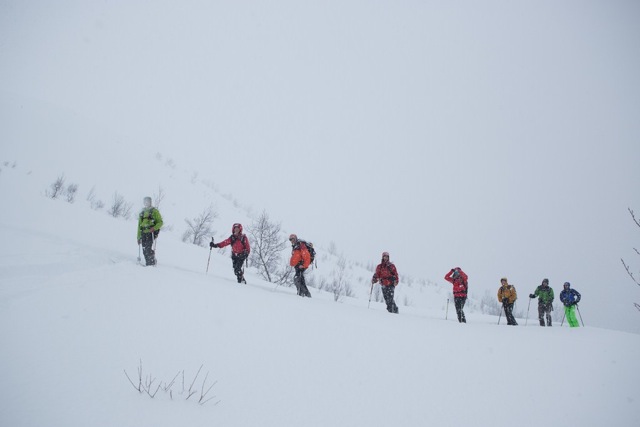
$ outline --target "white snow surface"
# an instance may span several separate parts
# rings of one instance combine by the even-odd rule
[[[72,148],[87,161],[74,169],[59,150],[51,150],[48,157],[29,158],[27,149],[3,164],[0,179],[0,236],[0,363],[3,381],[0,396],[0,425],[41,427],[218,425],[223,426],[544,426],[640,426],[640,375],[636,366],[640,356],[640,335],[591,327],[578,328],[537,326],[534,303],[529,320],[519,319],[520,326],[508,327],[494,317],[468,312],[468,324],[455,322],[451,306],[446,321],[444,301],[450,287],[414,287],[411,297],[429,302],[400,307],[400,315],[388,314],[381,303],[368,304],[366,279],[356,280],[357,297],[333,301],[333,295],[311,288],[313,299],[296,297],[294,289],[264,282],[249,268],[246,286],[235,283],[228,252],[213,250],[208,274],[205,270],[210,250],[180,242],[180,203],[199,186],[179,181],[179,168],[155,168],[156,160],[149,161],[152,179],[163,182],[169,195],[162,213],[175,230],[163,232],[158,241],[158,267],[138,266],[134,220],[113,219],[102,211],[92,210],[84,199],[90,179],[103,186],[110,182],[98,165],[116,167],[127,187],[111,182],[125,194],[138,194],[141,201],[147,178],[133,179],[136,154],[116,162],[82,153],[81,144]],[[59,166],[85,184],[75,204],[47,198],[43,194]],[[243,210],[211,191],[219,199],[219,235],[228,235],[230,226]],[[180,372],[170,392],[159,391],[153,398],[134,389],[124,372],[136,383],[140,366],[143,378],[165,386]],[[322,254],[317,273],[334,268],[334,258]],[[208,403],[198,404],[199,395],[211,385]],[[364,277],[363,268],[354,267],[352,277]],[[192,381],[197,394],[185,399]]]

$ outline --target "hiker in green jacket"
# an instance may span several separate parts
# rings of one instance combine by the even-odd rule
[[[164,223],[158,209],[153,207],[151,197],[146,197],[143,199],[144,207],[139,216],[137,238],[138,245],[142,245],[146,265],[156,265],[157,261],[155,257],[154,244],[155,241],[158,237],[160,229]]]
[[[549,287],[549,280],[547,278],[543,279],[543,280],[541,285],[537,287],[534,293],[529,295],[530,298],[534,298],[539,297],[538,308],[540,326],[545,326],[545,314],[546,316],[546,326],[552,326],[552,321],[551,312],[553,308],[552,304],[554,300],[554,293],[553,289]]]

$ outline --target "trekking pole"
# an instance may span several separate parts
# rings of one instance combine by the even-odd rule
[[[445,320],[448,320],[448,312],[449,298],[447,298],[447,302],[446,311]]]
[[[368,306],[368,310],[370,308],[370,304],[372,295],[373,285],[374,285],[373,280],[371,284],[370,294]]]
[[[209,265],[212,249],[212,247],[210,247],[210,252],[208,258],[207,266],[206,270],[206,274],[208,274]],[[211,241],[212,244],[214,242],[214,238],[212,236]]]
[[[561,328],[563,325],[563,324],[565,317],[566,312],[567,311],[563,312],[563,316],[561,324]]]
[[[137,258],[137,262],[140,263],[141,263],[141,245],[140,243],[138,244],[139,248],[139,253]]]
[[[576,302],[576,307],[579,314],[582,325],[584,328],[584,322],[583,322],[581,314],[579,308],[578,304]]]
[[[501,315],[504,308],[504,305],[502,305],[502,307],[500,311],[498,323],[499,326],[500,323]],[[505,314],[506,316],[506,313]]]
[[[525,326],[527,326],[529,313],[530,305],[531,301],[531,297],[529,300],[529,301],[527,313],[525,324]]]

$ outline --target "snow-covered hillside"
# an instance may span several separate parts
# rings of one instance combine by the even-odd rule
[[[83,117],[65,111],[58,107],[15,96],[6,96],[0,103],[1,112],[11,126],[2,130],[3,136],[8,143],[0,159],[0,172],[8,179],[15,180],[21,192],[44,195],[58,177],[64,176],[66,185],[77,184],[78,189],[74,204],[81,208],[91,207],[104,215],[109,210],[116,194],[132,207],[129,222],[131,236],[124,242],[132,253],[138,250],[135,240],[135,219],[144,196],[149,195],[162,200],[159,205],[165,224],[162,239],[180,240],[187,227],[185,220],[195,218],[210,207],[217,215],[212,227],[216,241],[229,237],[232,223],[239,222],[248,227],[263,210],[241,200],[241,195],[230,194],[217,187],[215,167],[204,171],[195,170],[180,162],[173,154],[155,151],[152,143],[136,141],[95,124]],[[333,236],[318,235],[311,223],[306,230],[292,230],[282,223],[282,240],[291,232],[313,242],[318,249],[317,268],[307,274],[311,287],[322,287],[341,274],[353,297],[368,298],[373,267],[379,258],[367,260],[353,259],[333,243]],[[417,278],[404,275],[400,264],[401,283],[396,298],[399,305],[441,310],[446,310],[447,298],[451,298],[451,285],[441,280],[437,282],[429,278]],[[478,302],[471,297],[468,304],[468,312],[479,306]],[[383,300],[377,285],[372,296],[374,300]],[[288,248],[283,251],[283,263],[288,263]],[[163,262],[169,261],[162,253],[162,242],[159,249]],[[207,255],[200,254],[200,268],[205,269],[202,258]],[[280,222],[274,216],[269,215],[274,222]],[[105,205],[99,209],[95,208],[98,203]],[[178,146],[175,154],[181,155]]]
[[[0,188],[3,207],[0,211],[0,336],[3,385],[0,400],[0,426],[158,426],[206,424],[232,426],[386,426],[390,425],[593,426],[637,426],[640,422],[640,391],[636,364],[640,354],[640,336],[595,328],[539,328],[534,321],[516,328],[496,325],[496,318],[470,313],[466,326],[443,318],[442,299],[432,307],[402,306],[400,315],[389,315],[380,302],[367,307],[367,297],[333,300],[333,295],[312,289],[313,299],[298,298],[293,288],[277,287],[248,272],[248,286],[234,283],[228,254],[213,252],[208,275],[204,273],[209,250],[179,241],[182,196],[200,191],[204,203],[210,193],[195,185],[173,189],[165,176],[168,165],[151,154],[140,180],[167,188],[166,210],[175,231],[163,233],[158,245],[159,267],[146,269],[136,265],[135,222],[112,218],[81,200],[71,204],[42,195],[52,178],[44,164],[27,167],[28,156],[2,166]],[[132,202],[139,196],[139,181],[119,188],[99,173],[89,174],[106,195],[117,188]],[[228,234],[228,227],[243,211],[220,206],[220,235]],[[85,164],[59,170],[72,180],[85,171],[95,171],[101,162],[88,158]],[[125,373],[137,384],[140,366],[142,383],[153,380],[151,393],[161,386],[154,398],[135,390]],[[128,159],[103,166],[123,170],[122,183],[126,183]],[[66,155],[53,151],[49,160],[58,161]],[[175,167],[168,177],[185,173]],[[432,300],[439,293],[428,288]],[[196,393],[186,400],[191,386]],[[355,282],[366,291],[368,284]]]

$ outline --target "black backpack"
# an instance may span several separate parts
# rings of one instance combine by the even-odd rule
[[[315,259],[316,254],[315,250],[313,246],[313,243],[304,241],[305,240],[299,240],[300,243],[304,244],[308,251],[310,255],[310,264],[313,264]]]

